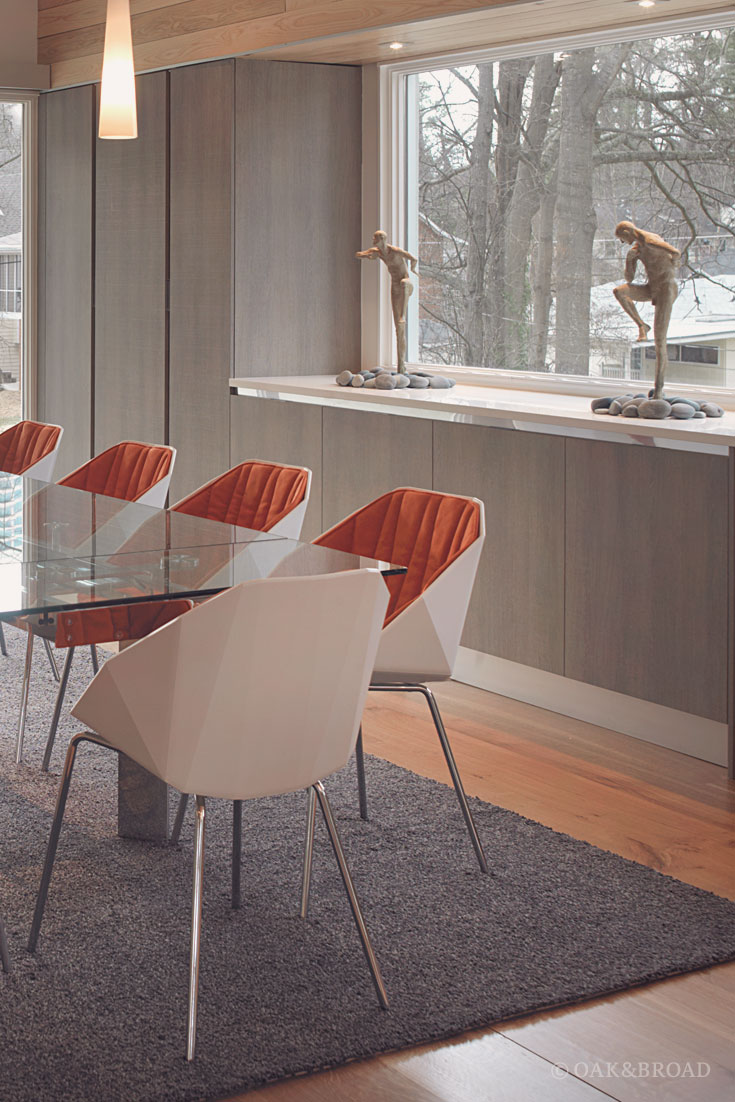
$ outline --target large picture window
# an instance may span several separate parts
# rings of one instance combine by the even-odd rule
[[[613,237],[616,224],[625,219],[662,236],[682,252],[680,291],[667,337],[679,353],[672,357],[667,378],[672,382],[735,387],[735,29],[724,28],[430,69],[405,76],[407,164],[406,241],[420,258],[418,296],[414,295],[410,353],[421,362],[563,375],[650,379],[654,359],[611,293],[623,279],[624,246]]]
[[[24,300],[25,247],[24,242],[28,238],[25,222],[25,197],[27,193],[26,164],[28,103],[19,97],[5,98],[0,91],[0,431],[21,419],[24,351],[26,333],[27,305]]]

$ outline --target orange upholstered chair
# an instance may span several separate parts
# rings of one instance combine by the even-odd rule
[[[306,468],[248,459],[212,480],[174,505],[174,511],[295,539],[299,538],[309,498],[312,471]]]
[[[477,499],[412,488],[400,488],[379,497],[315,539],[316,544],[405,567],[406,574],[386,576],[390,598],[371,683],[371,691],[419,691],[427,700],[480,867],[487,872],[484,854],[436,701],[426,682],[451,678],[485,534],[483,503]],[[367,804],[361,733],[356,747],[361,816],[367,819]]]
[[[18,423],[0,433],[0,471],[17,475],[23,474],[46,482],[52,478],[63,430],[60,426],[26,420]]]
[[[67,486],[98,494],[162,508],[165,502],[174,465],[176,452],[172,447],[129,441],[124,441],[107,449],[84,464],[59,481],[59,485]]]

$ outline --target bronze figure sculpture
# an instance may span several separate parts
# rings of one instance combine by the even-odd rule
[[[412,272],[417,273],[417,258],[408,252],[387,243],[387,234],[380,229],[374,233],[372,247],[355,253],[357,259],[381,259],[385,264],[391,277],[391,303],[396,333],[398,369],[399,374],[405,374],[406,370],[405,364],[406,338],[405,330],[407,305],[414,288],[410,278],[408,261]]]

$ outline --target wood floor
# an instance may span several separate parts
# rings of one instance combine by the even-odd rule
[[[607,1097],[625,1102],[722,1102],[735,1096],[735,962],[567,1009],[527,1017],[450,1041],[396,1053],[246,1094],[247,1102],[581,1102],[600,1102]],[[735,898],[735,787],[723,769],[616,733],[452,682],[436,691],[468,792],[718,894]],[[367,751],[444,782],[447,775],[438,742],[419,700],[408,695],[387,694],[370,700],[364,726]]]

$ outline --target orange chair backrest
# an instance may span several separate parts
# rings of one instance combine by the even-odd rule
[[[169,600],[149,601],[127,605],[105,606],[60,612],[57,617],[56,646],[60,648],[118,641],[140,639],[191,609],[194,602],[188,599],[178,598]]]
[[[0,470],[12,474],[21,474],[51,452],[56,446],[61,429],[57,426],[26,420],[18,423],[0,434]]]
[[[174,506],[174,510],[212,520],[267,532],[303,500],[308,484],[308,473],[300,468],[258,461],[245,461],[190,495]]]
[[[101,453],[61,480],[58,484],[134,502],[160,481],[169,471],[172,453],[168,447],[125,441],[115,445]]]
[[[385,580],[391,594],[385,621],[386,626],[420,596],[458,556],[480,536],[480,506],[472,499],[430,491],[402,488],[384,494],[316,539],[315,544],[407,567],[406,575],[387,576]]]

